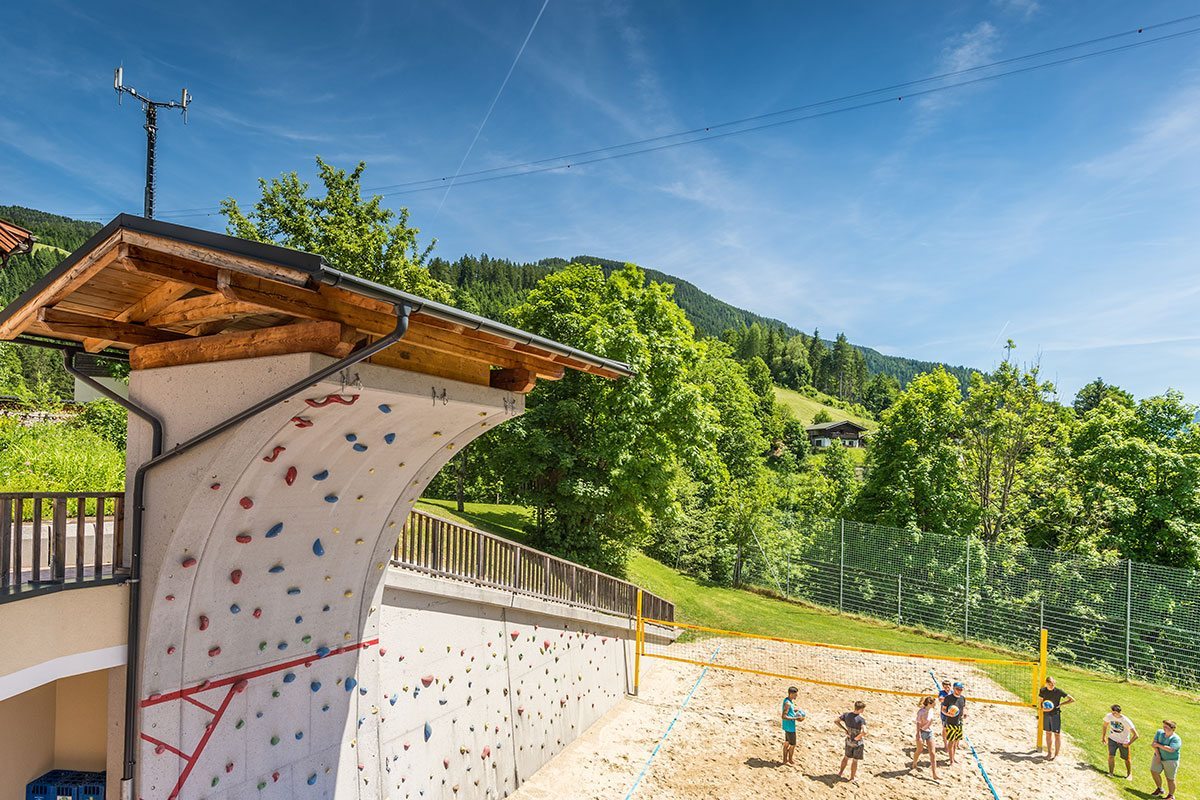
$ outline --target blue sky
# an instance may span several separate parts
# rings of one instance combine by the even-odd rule
[[[404,206],[443,258],[481,252],[521,260],[586,253],[635,262],[675,274],[736,305],[892,353],[987,368],[997,363],[1007,337],[1068,395],[1098,374],[1143,396],[1175,386],[1200,403],[1200,35],[1149,47],[709,142],[534,175],[386,197],[390,206]],[[294,170],[311,177],[315,153],[343,167],[367,160],[366,187],[385,186],[454,174],[543,2],[305,3],[71,3],[50,1],[10,8],[0,36],[0,200],[82,217],[141,211],[144,141],[136,106],[116,107],[111,68],[123,62],[128,83],[154,96],[173,97],[187,84],[195,99],[187,128],[171,117],[160,121],[158,209],[181,223],[221,229],[219,215],[173,216],[170,211],[211,208],[225,195],[253,201],[257,178]],[[967,3],[550,2],[463,168],[468,172],[601,147],[787,108],[1090,39],[1200,12],[1200,3],[1008,0]],[[1200,27],[1196,20],[1145,36]]]

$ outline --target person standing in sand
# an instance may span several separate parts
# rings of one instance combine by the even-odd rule
[[[1046,735],[1047,761],[1053,761],[1061,752],[1061,706],[1074,702],[1074,698],[1063,690],[1056,687],[1054,677],[1047,676],[1045,680],[1045,686],[1038,691],[1042,702],[1042,727]]]
[[[963,722],[965,717],[966,699],[964,695],[965,688],[962,682],[954,682],[952,689],[952,693],[941,700],[941,719],[943,726],[943,734],[945,738],[949,765],[953,767],[959,741],[963,739]]]
[[[787,696],[783,701],[781,714],[782,728],[784,733],[783,764],[794,764],[794,752],[796,745],[796,722],[804,718],[803,712],[797,709],[795,703],[798,693],[798,688],[794,686],[788,688]]]
[[[910,771],[915,771],[922,753],[928,749],[931,761],[931,775],[934,780],[938,780],[935,749],[932,734],[932,728],[934,720],[934,709],[936,701],[932,695],[923,698],[918,708],[916,719],[916,745]]]
[[[848,781],[855,780],[859,762],[863,759],[865,746],[863,741],[866,735],[866,721],[862,713],[865,709],[866,705],[864,701],[855,701],[854,710],[840,715],[834,722],[845,732],[844,755],[838,773],[840,777],[845,777],[844,772],[848,764],[852,767]]]
[[[1131,745],[1137,740],[1139,736],[1133,721],[1122,713],[1121,705],[1115,704],[1111,706],[1111,712],[1103,718],[1102,744],[1107,744],[1108,750],[1108,775],[1113,777],[1115,757],[1119,752],[1126,765],[1126,780],[1132,780],[1132,762],[1130,752]]]

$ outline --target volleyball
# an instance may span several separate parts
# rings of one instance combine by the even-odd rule
[[[807,714],[803,709],[796,709],[794,712],[795,717],[794,718],[798,720],[802,720],[806,718]]]
[[[952,705],[945,708],[943,712],[947,717],[952,718],[957,717],[960,712],[960,708],[956,705]]]
[[[1044,700],[1042,703],[1042,709],[1046,711],[1053,711],[1055,707],[1054,703],[1049,700]]]

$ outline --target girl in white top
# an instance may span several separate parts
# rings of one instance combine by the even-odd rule
[[[918,707],[915,721],[916,727],[915,741],[916,745],[910,771],[916,770],[921,754],[927,750],[930,756],[931,766],[931,775],[934,780],[938,780],[935,751],[932,732],[932,728],[936,713],[934,709],[937,700],[931,696],[924,697]]]

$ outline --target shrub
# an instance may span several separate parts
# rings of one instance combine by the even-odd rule
[[[0,490],[14,492],[121,491],[124,485],[124,452],[90,428],[69,423],[45,422],[25,427],[13,419],[0,419]]]
[[[89,429],[121,450],[126,448],[127,422],[127,413],[124,408],[107,399],[99,399],[83,405],[75,419],[77,426]]]

